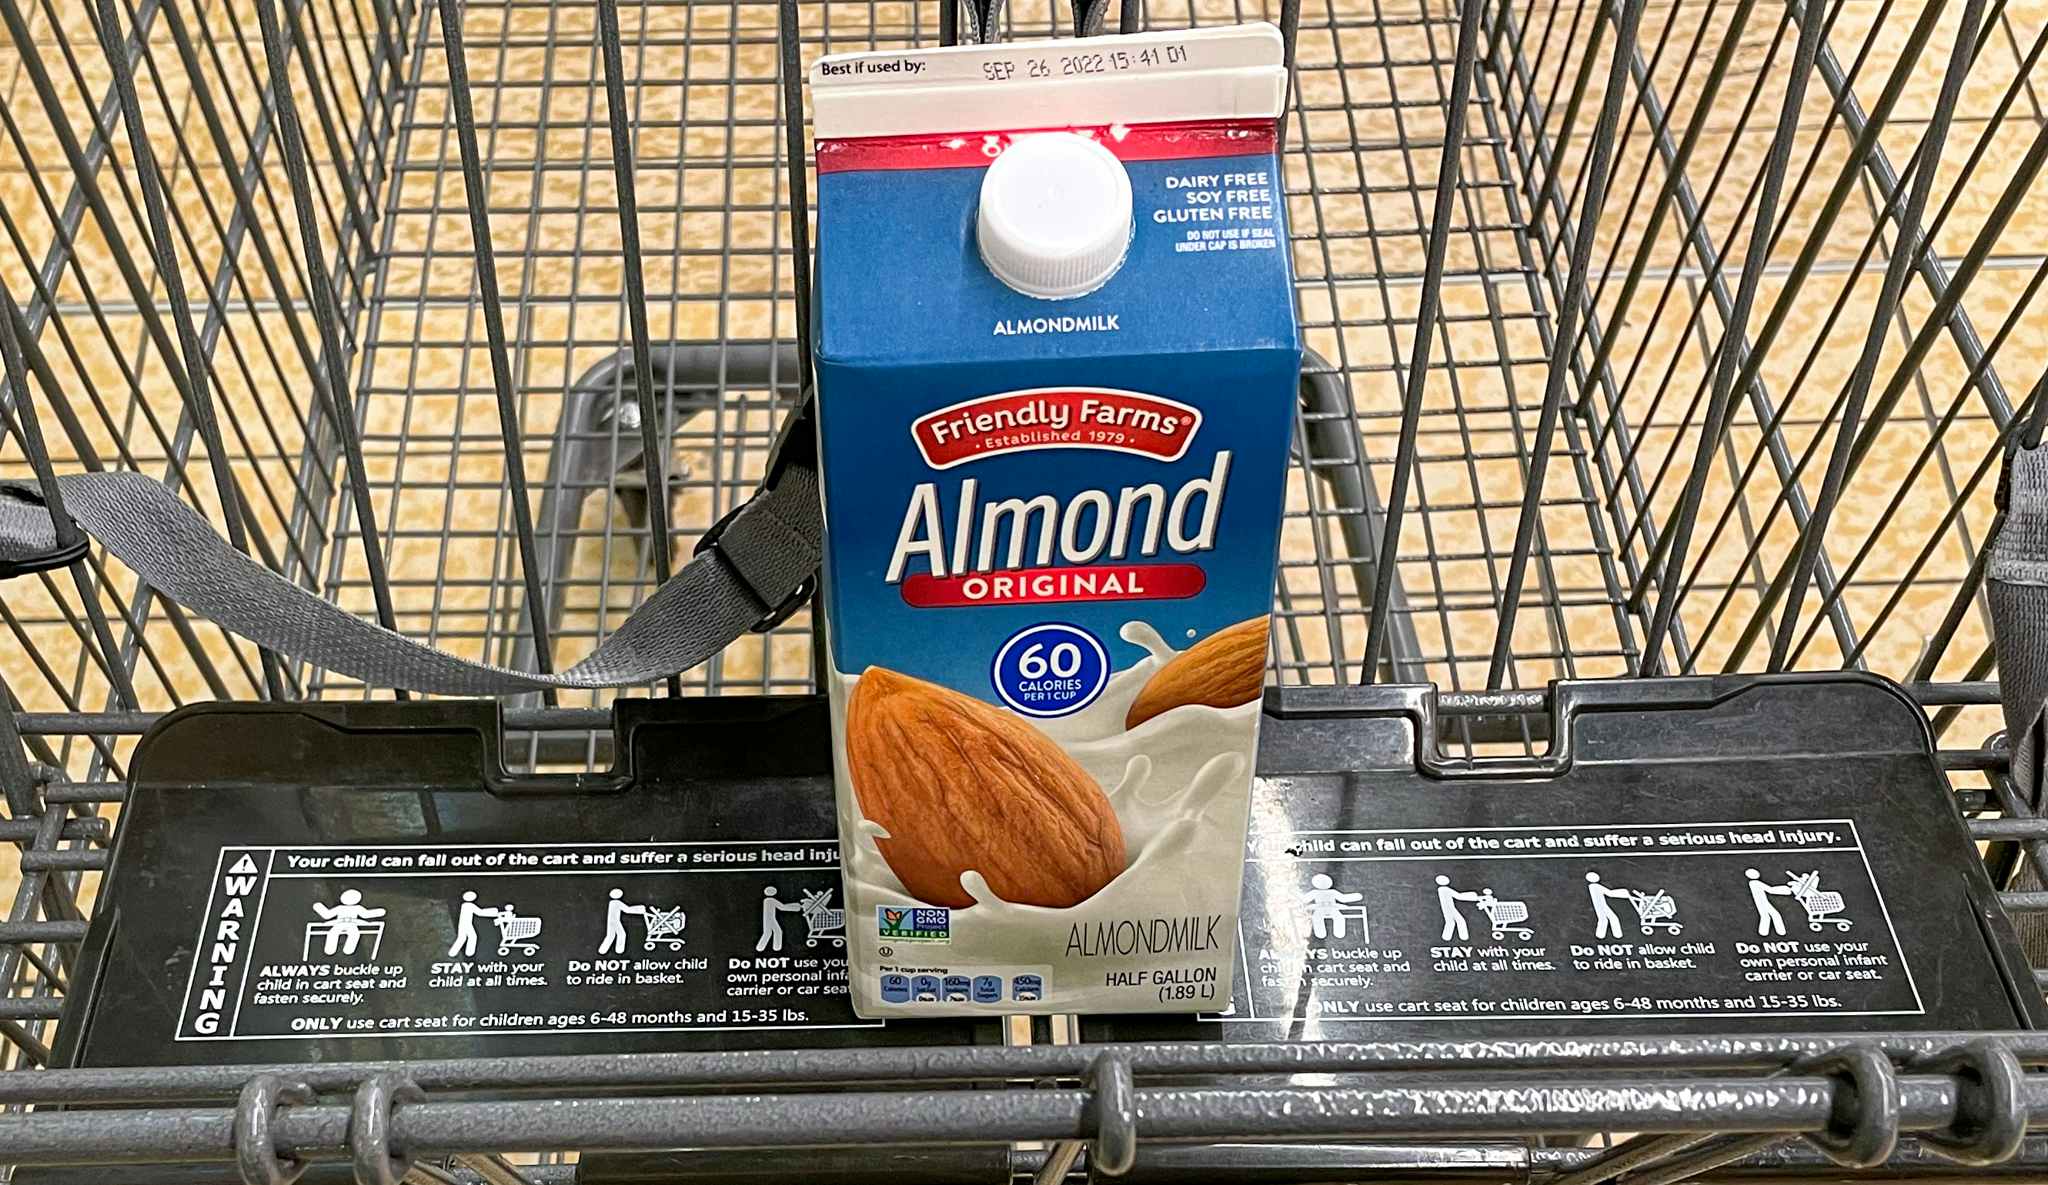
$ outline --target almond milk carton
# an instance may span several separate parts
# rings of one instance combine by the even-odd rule
[[[867,1017],[1022,1011],[1221,1011],[1227,1009],[1281,509],[1300,357],[1275,130],[1286,82],[1278,31],[1254,25],[1192,32],[826,57],[812,70],[818,185],[817,372],[827,545],[824,583],[853,1001]]]

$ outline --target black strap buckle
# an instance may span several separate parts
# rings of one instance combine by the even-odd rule
[[[749,627],[749,632],[758,634],[767,633],[782,624],[808,601],[817,589],[817,578],[815,574],[804,578],[781,603],[771,608],[766,615]],[[693,555],[702,555],[706,550],[717,548],[719,539],[730,524],[751,502],[751,498],[734,506],[701,535],[693,549]],[[721,559],[737,572],[738,568],[729,557],[721,555]]]
[[[28,556],[0,557],[0,580],[66,567],[86,556],[91,540],[82,532],[74,532],[77,537],[68,544],[63,541],[65,531],[57,526],[52,515],[57,541],[52,547],[38,554]],[[10,498],[47,510],[47,503],[40,490],[33,485],[17,482],[0,482],[0,498]]]
[[[797,407],[784,421],[771,448],[762,485],[763,489],[773,488],[792,464],[800,464],[814,469],[816,465],[815,401],[807,392]],[[814,574],[804,578],[781,603],[772,607],[766,615],[749,628],[749,633],[766,634],[785,622],[815,594],[818,581]],[[692,555],[700,555],[708,549],[717,548],[719,540],[730,524],[752,501],[752,497],[732,507],[698,538]],[[739,568],[728,556],[720,555],[724,562],[738,572]]]

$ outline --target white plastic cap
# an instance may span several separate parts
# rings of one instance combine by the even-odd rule
[[[998,279],[1023,294],[1048,299],[1075,298],[1099,288],[1118,270],[1128,250],[1133,226],[1131,185],[1124,166],[1112,153],[1088,137],[1060,131],[1019,137],[988,168],[980,189],[977,235],[982,258]]]

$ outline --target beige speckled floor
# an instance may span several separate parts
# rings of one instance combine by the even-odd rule
[[[333,159],[356,156],[383,182],[363,195],[348,294],[363,301],[350,371],[402,629],[470,655],[518,658],[506,634],[519,615],[505,476],[438,32],[408,38],[395,105],[366,104],[348,82],[372,74],[369,5],[320,0],[306,31],[334,86],[304,87],[313,140],[330,243],[341,203]],[[1448,686],[1484,686],[1542,389],[1563,261],[1543,258],[1558,232],[1520,111],[1530,87],[1503,57],[1480,77],[1457,215],[1399,569],[1420,670]],[[1614,306],[1665,172],[1648,118],[1630,114],[1592,260],[1602,332],[1614,335],[1611,386],[1566,385],[1574,404],[1545,486],[1540,547],[1514,637],[1516,682],[1634,670],[1643,621],[1618,608],[1648,551],[1638,521],[1667,524],[1690,465],[1719,315],[1687,321],[1712,295],[1672,216],[1646,249],[1644,293],[1618,318]],[[1311,345],[1343,371],[1374,485],[1387,489],[1413,322],[1453,24],[1441,3],[1307,0],[1287,166],[1303,312]],[[772,4],[626,5],[651,332],[656,340],[759,340],[794,332],[779,163]],[[566,385],[623,343],[623,271],[588,7],[473,2],[465,21],[531,481],[547,472]],[[1949,334],[1937,332],[1916,369],[1897,370],[1933,301],[1916,281],[1878,367],[1880,391],[1898,372],[1900,401],[1827,531],[1827,558],[1848,580],[1840,599],[1872,669],[1904,677],[1948,608],[1992,513],[1984,463],[1996,434]],[[214,357],[233,461],[259,531],[303,580],[359,613],[373,608],[357,527],[334,496],[332,467],[303,460],[313,385],[296,335],[309,335],[283,171],[270,153]],[[1964,87],[1929,209],[1950,275],[1982,234],[1991,250],[1961,302],[2015,404],[2048,363],[2048,326],[2036,287],[2048,241],[2048,201],[2037,177],[2005,226],[1986,229],[2042,119],[2039,59],[2001,118],[2001,104],[2042,34],[2048,0],[2004,3]],[[1879,265],[1852,275],[1882,205],[1865,174],[1849,176],[1838,220],[1814,234],[1849,149],[1816,79],[1800,117],[1790,214],[1749,325],[1782,322],[1758,369],[1791,459],[1831,429],[1828,416],[1874,315]],[[67,434],[45,396],[44,428],[63,467],[95,455],[161,473],[179,420],[180,399],[101,226],[88,217],[54,293],[64,312],[41,341],[78,422]],[[1769,642],[1736,657],[1757,593],[1797,540],[1779,495],[1756,404],[1743,400],[1705,488],[1695,575],[1678,618],[1700,669],[1759,669]],[[232,171],[212,149],[207,108],[254,92],[260,52],[247,0],[177,0],[187,32],[222,49],[192,86],[164,21],[153,26],[145,91],[153,148],[170,162],[171,203],[194,230],[183,287],[203,295],[233,200]],[[1368,621],[1351,559],[1367,552],[1340,488],[1297,469],[1284,541],[1275,676],[1291,682],[1354,679]],[[1749,226],[1741,199],[1762,167],[1787,71],[1761,8],[1702,127],[1689,179],[1709,208],[1701,233],[1740,252]],[[7,584],[0,675],[31,710],[108,706],[109,681],[82,660],[76,595],[62,579]],[[21,236],[0,257],[0,278],[24,301],[69,185],[63,145],[22,65],[0,68],[12,129],[0,148],[0,199]],[[678,428],[674,514],[681,548],[751,487],[778,415],[758,384]],[[571,661],[645,592],[649,566],[619,499],[590,496],[576,525],[555,659]],[[254,657],[201,623],[189,634],[153,613],[133,681],[145,707],[253,690]],[[1736,5],[1648,0],[1643,52],[1679,134],[1696,109],[1707,63]],[[30,5],[59,108],[77,124],[109,77],[80,6]],[[728,691],[799,689],[809,678],[807,614],[765,639],[747,638],[692,683]],[[807,56],[930,35],[934,6],[806,4]],[[1830,42],[1846,70],[1876,28],[1855,92],[1873,107],[1919,5],[1843,0]],[[1951,12],[1912,66],[1881,146],[1902,170],[1931,113],[1955,35]],[[1539,100],[1585,40],[1574,9],[1538,1],[1512,9]],[[1561,91],[1545,123],[1568,193],[1586,165],[1592,109],[1565,130]],[[1968,613],[1935,674],[1962,678],[1987,643],[1981,614]],[[1840,667],[1846,647],[1823,626],[1795,665]],[[1258,5],[1199,0],[1187,13],[1206,22],[1265,15]],[[1319,475],[1355,456],[1324,441],[1309,458]],[[1814,240],[1816,273],[1794,290],[1785,273]],[[136,242],[136,221],[116,191],[113,239]],[[18,443],[0,444],[0,477],[26,473]],[[59,738],[57,757],[80,774],[89,750]],[[191,467],[199,502],[217,515],[211,479]],[[145,270],[140,302],[161,305],[162,277]],[[1807,463],[1797,484],[1816,492],[1825,454]],[[1956,736],[1970,745],[1993,725],[1977,715]],[[312,692],[358,694],[306,672]],[[1024,8],[1020,25],[1043,30],[1044,9]]]

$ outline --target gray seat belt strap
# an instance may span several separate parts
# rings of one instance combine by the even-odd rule
[[[2039,778],[2043,706],[2048,703],[2048,446],[2026,447],[2016,440],[2007,457],[1998,495],[2004,520],[1989,545],[1986,580],[1998,665],[2002,704],[2016,790],[2038,809],[2041,805]]]
[[[769,482],[706,535],[695,557],[640,605],[586,658],[556,675],[521,672],[461,658],[351,614],[241,554],[162,483],[133,472],[84,473],[58,478],[64,508],[76,523],[160,594],[234,633],[289,657],[375,685],[451,695],[493,695],[557,688],[595,688],[647,684],[695,667],[747,632],[788,615],[809,592],[822,554],[823,527],[809,416],[799,413],[785,430],[786,449],[771,466]],[[0,563],[18,563],[51,552],[56,536],[50,516],[30,487],[0,486]]]

